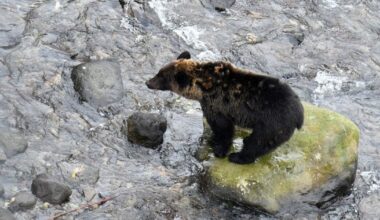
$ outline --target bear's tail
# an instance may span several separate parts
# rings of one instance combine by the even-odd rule
[[[298,107],[297,123],[296,125],[297,129],[301,129],[304,122],[304,110],[303,106],[301,102],[299,102]]]
[[[296,126],[297,126],[297,128],[298,130],[302,128],[303,123],[303,119],[302,121],[299,121]]]

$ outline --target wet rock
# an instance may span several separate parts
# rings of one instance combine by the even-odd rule
[[[27,149],[27,142],[25,138],[24,139],[24,135],[17,131],[12,130],[10,129],[0,128],[0,149],[2,149],[5,153],[7,157],[8,158],[9,158],[17,154],[22,153]]]
[[[37,197],[41,199],[42,201],[51,203],[52,204],[60,204],[64,202],[68,201],[72,193],[71,189],[66,185],[57,181],[50,179],[44,174],[40,174],[33,180],[31,188],[33,194]]]
[[[380,210],[377,208],[374,207],[380,207],[380,193],[378,192],[376,193],[371,195],[367,197],[362,199],[360,202],[359,207],[361,215],[361,219],[378,219],[380,215]]]
[[[7,209],[1,208],[0,206],[0,220],[16,220],[16,219],[11,212]]]
[[[99,168],[91,166],[90,166],[80,163],[59,162],[58,165],[59,169],[60,169],[63,176],[67,182],[74,183],[81,183],[94,184],[98,181],[99,177]]]
[[[159,145],[163,143],[163,135],[167,128],[167,123],[166,118],[159,114],[137,112],[130,116],[127,121],[127,132],[123,129],[127,136],[129,141],[133,143],[138,144],[151,148],[155,148]]]
[[[23,211],[30,209],[34,207],[37,201],[36,197],[32,194],[30,192],[22,191],[24,192],[19,192],[13,197],[14,199],[9,208],[12,212]]]
[[[122,79],[120,73],[121,72],[119,63],[111,61],[93,61],[87,63],[81,64],[75,67],[72,72],[71,77],[74,84],[74,88],[79,94],[82,101],[86,101],[92,105],[96,107],[103,106],[119,101],[123,96],[123,86]]]
[[[295,133],[289,141],[271,153],[260,158],[254,163],[247,165],[240,165],[229,162],[227,158],[223,159],[212,159],[205,175],[206,187],[210,192],[220,198],[249,205],[273,213],[295,207],[299,204],[309,204],[320,207],[326,202],[332,200],[349,189],[355,178],[357,159],[359,131],[355,124],[340,114],[304,103],[305,113],[305,122],[303,128]]]

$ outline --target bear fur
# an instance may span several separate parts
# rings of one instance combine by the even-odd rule
[[[212,142],[213,152],[216,157],[226,157],[232,142],[235,125],[252,129],[252,133],[244,139],[243,149],[239,152],[229,154],[229,161],[241,164],[252,163],[259,157],[271,151],[291,138],[296,128],[300,130],[304,119],[304,110],[299,98],[290,86],[276,78],[270,76],[257,74],[238,68],[227,62],[199,62],[192,60],[189,52],[185,51],[174,61],[163,67],[156,76],[146,82],[147,88],[159,90],[169,90],[187,98],[199,101],[205,117],[213,132]]]

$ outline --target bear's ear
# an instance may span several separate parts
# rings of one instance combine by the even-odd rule
[[[189,52],[187,51],[185,51],[181,53],[177,58],[178,59],[191,59],[191,56]]]

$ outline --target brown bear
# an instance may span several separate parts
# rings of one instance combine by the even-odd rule
[[[163,67],[155,77],[146,82],[147,88],[159,90],[169,90],[187,98],[200,101],[203,113],[213,132],[212,142],[213,152],[216,157],[226,157],[232,142],[235,125],[252,129],[252,133],[243,140],[244,145],[242,151],[229,154],[229,160],[234,163],[245,164],[253,162],[259,157],[273,150],[278,146],[290,139],[296,128],[300,129],[304,119],[304,110],[299,98],[287,84],[274,77],[254,73],[238,68],[227,62],[200,62],[192,60],[189,52],[185,51],[174,61]]]

